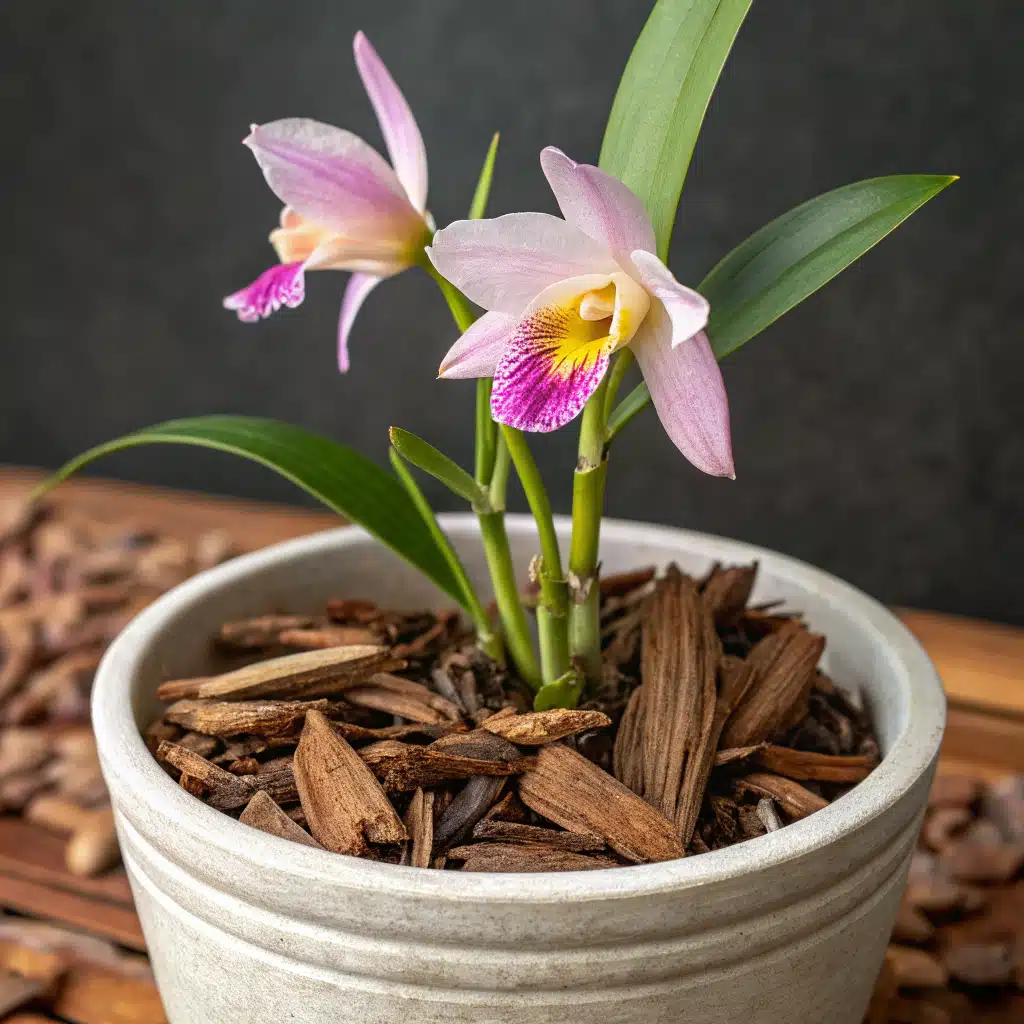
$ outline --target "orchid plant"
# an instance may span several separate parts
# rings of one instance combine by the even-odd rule
[[[427,160],[423,139],[408,102],[364,34],[356,34],[353,53],[392,162],[349,131],[297,117],[254,126],[245,142],[284,209],[270,238],[279,262],[223,302],[247,322],[302,303],[308,270],[349,271],[338,327],[338,369],[349,370],[349,336],[362,303],[379,282],[417,266],[436,279],[461,334],[440,362],[441,379],[476,378],[475,463],[471,473],[412,432],[391,428],[390,472],[341,444],[283,423],[234,415],[178,420],[144,429],[86,452],[59,470],[47,488],[103,454],[144,443],[187,443],[231,451],[272,467],[397,551],[465,609],[484,651],[511,666],[536,693],[536,707],[573,706],[601,673],[598,552],[605,482],[611,449],[631,419],[652,403],[669,438],[696,468],[709,475],[734,478],[728,402],[719,362],[844,269],[956,178],[947,175],[900,175],[860,181],[814,198],[770,222],[725,256],[694,289],[677,281],[666,261],[676,210],[701,124],[717,80],[752,0],[658,0],[634,49],[616,94],[597,166],[575,162],[554,146],[542,150],[540,163],[563,217],[521,211],[484,219],[499,141],[493,138],[467,218],[437,229],[427,207]],[[409,468],[430,473],[471,506],[478,519],[498,613],[493,621]],[[564,562],[549,500],[526,437],[580,422],[568,559]],[[537,650],[512,562],[504,522],[507,482],[514,466],[537,524],[539,551],[530,572],[537,587]],[[635,363],[644,380],[621,400],[618,391]]]

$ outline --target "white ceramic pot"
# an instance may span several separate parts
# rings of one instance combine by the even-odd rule
[[[601,559],[606,573],[672,561],[699,573],[713,560],[762,563],[755,600],[784,598],[828,638],[825,667],[843,685],[861,688],[873,710],[886,757],[870,778],[826,809],[775,833],[715,853],[659,864],[581,873],[485,875],[430,871],[369,862],[302,847],[249,828],[186,794],[156,765],[138,731],[158,713],[153,691],[159,680],[204,672],[213,633],[222,621],[274,610],[314,611],[330,596],[363,597],[406,609],[443,603],[427,582],[360,531],[350,527],[290,542],[233,561],[183,584],[142,613],[110,648],[94,683],[93,718],[125,860],[161,993],[172,1024],[265,1024],[288,1021],[375,1024],[638,1024],[860,1024],[891,928],[925,802],[944,724],[944,694],[929,660],[908,631],[880,604],[822,571],[766,550],[705,535],[621,521],[604,525]],[[449,516],[443,521],[478,584],[487,586],[473,517]],[[508,528],[517,565],[524,570],[537,545],[530,520],[510,516]]]

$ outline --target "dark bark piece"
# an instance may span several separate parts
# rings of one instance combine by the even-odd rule
[[[772,798],[791,818],[800,819],[828,806],[828,801],[790,779],[758,771],[737,780],[734,784],[739,791]]]
[[[745,609],[755,582],[759,566],[755,563],[749,566],[736,566],[725,568],[717,564],[712,569],[701,589],[705,604],[718,627],[727,626],[736,620]]]
[[[220,743],[217,738],[195,732],[186,732],[175,742],[179,745],[210,760],[213,754],[219,749]]]
[[[515,761],[525,756],[517,747],[503,738],[483,728],[479,728],[468,732],[451,733],[437,739],[430,745],[430,749],[464,757],[501,762]]]
[[[545,711],[516,715],[502,715],[492,716],[483,722],[482,728],[494,733],[516,744],[526,746],[538,746],[550,743],[587,730],[606,727],[611,724],[611,719],[601,711],[558,708]]]
[[[478,776],[469,780],[443,811],[434,826],[434,858],[442,855],[453,845],[468,837],[478,822],[499,798],[506,783],[506,777]]]
[[[495,843],[487,842],[453,848],[448,853],[448,859],[465,861],[461,870],[471,872],[511,872],[516,873],[582,871],[617,867],[619,863],[612,859],[595,855],[586,855],[540,845]]]
[[[404,821],[410,838],[409,863],[412,867],[430,868],[433,845],[434,827],[434,805],[435,795],[433,791],[421,789],[416,790],[407,810]]]
[[[325,697],[365,684],[374,673],[404,666],[404,662],[395,659],[386,648],[368,645],[355,645],[348,647],[309,651],[267,660],[214,677],[166,682],[157,688],[157,697],[162,700],[176,700],[186,698],[214,698],[223,700],[292,699]]]
[[[799,781],[810,781],[844,783],[856,783],[866,778],[877,764],[873,757],[854,755],[830,755],[798,750],[793,748],[769,744],[758,744],[753,746],[720,750],[715,757],[715,765],[719,766],[741,761],[747,761],[769,772]]]
[[[369,853],[369,842],[385,845],[403,843],[407,838],[405,827],[377,780],[358,755],[331,727],[330,723],[320,712],[307,712],[305,724],[294,759],[294,771],[299,797],[313,835],[321,845],[332,852],[360,855]]]
[[[414,740],[433,741],[453,731],[465,730],[465,726],[458,723],[447,723],[440,726],[426,723],[416,723],[375,728],[370,728],[343,721],[332,721],[332,725],[336,732],[351,743],[362,742],[373,742],[390,739],[410,741]]]
[[[170,706],[165,712],[165,719],[190,730],[213,736],[253,735],[271,737],[294,736],[301,731],[307,710],[317,710],[329,717],[335,717],[343,713],[347,706],[341,702],[332,702],[325,699],[311,701],[223,701],[183,699]]]
[[[410,792],[418,788],[430,788],[446,782],[466,779],[482,775],[504,776],[518,774],[534,766],[534,759],[521,755],[516,750],[514,757],[509,760],[486,759],[461,756],[431,747],[415,746],[392,740],[385,740],[362,748],[358,754],[368,766],[388,793]]]
[[[272,798],[262,790],[253,795],[239,819],[243,823],[267,833],[318,849],[323,849],[320,844],[287,814],[280,807]]]
[[[519,794],[524,803],[539,814],[569,831],[601,835],[610,847],[626,859],[638,863],[675,859],[684,855],[684,846],[673,823],[649,804],[594,764],[562,744],[554,744],[541,748],[536,770],[526,773],[519,781]]]
[[[232,774],[238,776],[247,776],[256,774],[259,770],[261,764],[254,757],[244,757],[235,760],[227,764],[227,770]]]
[[[227,811],[241,807],[248,803],[256,788],[248,777],[236,777],[198,754],[183,747],[165,740],[160,742],[157,752],[157,758],[170,764],[186,775],[199,781],[203,786],[206,802],[217,809]]]
[[[967,985],[978,987],[1010,985],[1015,979],[1015,958],[1011,949],[1006,943],[965,943],[946,949],[941,956],[950,977]]]
[[[294,759],[290,756],[285,756],[262,763],[255,776],[245,776],[255,787],[266,792],[279,804],[295,802],[299,797],[294,771]]]
[[[525,824],[529,816],[528,811],[514,792],[508,792],[496,803],[489,809],[481,820],[497,822],[507,822],[519,824]]]
[[[748,658],[757,677],[725,725],[720,743],[726,747],[743,747],[770,740],[805,714],[807,701],[824,644],[824,638],[810,633],[802,624],[791,621],[776,632],[770,634],[755,645]]]
[[[603,850],[606,844],[601,836],[538,827],[513,822],[489,820],[485,818],[476,825],[472,834],[475,839],[508,843],[531,844],[540,844],[548,847],[577,853]]]

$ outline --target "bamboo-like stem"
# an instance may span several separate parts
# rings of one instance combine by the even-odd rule
[[[572,517],[572,531],[569,560],[569,634],[570,654],[574,664],[581,666],[588,680],[592,682],[599,680],[601,672],[599,566],[599,547],[607,464],[605,450],[606,412],[606,398],[612,373],[598,388],[587,402],[582,415],[578,461],[574,475]],[[621,379],[620,373],[615,382],[616,389]]]
[[[538,529],[541,551],[540,559],[533,569],[540,585],[540,600],[537,613],[542,675],[545,683],[551,683],[563,676],[570,669],[567,626],[568,588],[562,570],[560,551],[549,499],[538,469],[524,437],[520,431],[503,425],[501,431],[522,485]]]

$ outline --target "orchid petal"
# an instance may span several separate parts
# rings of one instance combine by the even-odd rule
[[[423,220],[410,203],[403,188],[391,167],[373,148],[352,133],[308,119],[290,118],[255,127],[245,142],[253,152],[271,188],[280,199],[303,217],[337,234],[352,235],[371,233],[381,237],[409,239],[423,231]]]
[[[735,478],[731,441],[728,401],[721,372],[705,333],[701,331],[674,349],[671,343],[673,328],[669,313],[660,301],[655,300],[645,321],[631,344],[662,424],[674,444],[696,468],[711,475]]]
[[[329,231],[304,218],[290,207],[284,206],[280,219],[280,226],[270,233],[269,239],[281,263],[288,263],[306,260],[330,235]]]
[[[646,251],[634,251],[630,256],[640,274],[641,280],[648,291],[663,302],[672,322],[671,347],[675,348],[706,327],[711,307],[707,300],[697,292],[679,283],[661,260],[656,256]]]
[[[283,306],[294,308],[301,304],[304,298],[304,262],[275,265],[264,272],[247,287],[225,298],[222,305],[227,309],[235,310],[239,319],[245,322],[252,322],[268,317]]]
[[[353,45],[357,68],[376,115],[398,179],[415,209],[422,214],[426,205],[428,178],[426,151],[418,125],[403,94],[364,33],[356,32]]]
[[[338,364],[340,373],[345,373],[349,370],[348,338],[355,319],[364,301],[381,280],[380,277],[364,273],[353,273],[347,284],[340,309],[338,335]]]
[[[411,267],[416,261],[417,248],[407,241],[369,236],[358,238],[347,238],[340,236],[329,236],[306,260],[306,270],[341,270],[371,274],[378,277],[389,277]]]
[[[560,428],[577,416],[604,376],[615,342],[608,334],[607,321],[589,321],[580,316],[579,309],[582,298],[588,292],[605,288],[612,281],[609,275],[589,275],[556,283],[537,296],[514,327],[495,370],[491,401],[492,416],[497,422],[526,431],[549,432]]]
[[[555,147],[546,147],[540,155],[542,168],[566,220],[593,238],[608,246],[625,268],[629,269],[628,254],[635,250],[656,251],[656,241],[650,219],[640,199],[622,182],[594,166],[575,162]]]
[[[437,270],[472,300],[486,309],[518,317],[530,301],[546,288],[562,280],[592,273],[611,273],[618,268],[607,249],[576,228],[559,218],[544,213],[514,213],[491,219],[456,221],[436,233],[427,251]]]
[[[517,324],[513,318],[501,313],[488,312],[475,321],[447,353],[439,369],[438,376],[447,379],[461,379],[493,376],[496,367],[510,334]]]

